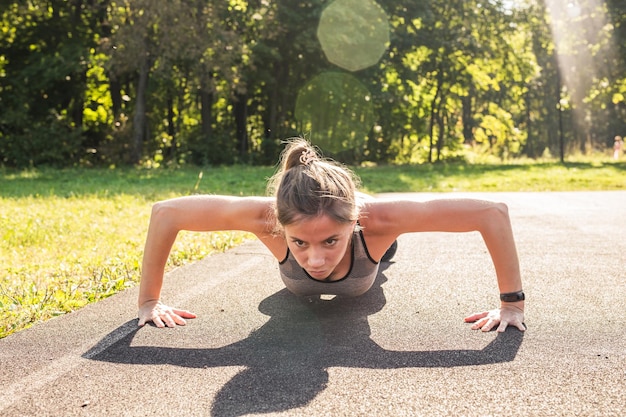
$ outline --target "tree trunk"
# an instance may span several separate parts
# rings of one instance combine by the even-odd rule
[[[441,105],[443,98],[439,104],[437,112],[438,136],[436,145],[437,155],[436,161],[438,162],[441,161],[441,154],[444,143],[445,135],[446,117],[445,112],[442,112]]]
[[[247,119],[247,95],[243,94],[236,94],[235,100],[233,108],[236,126],[236,135],[240,157],[243,158],[247,155],[248,149]]]
[[[167,130],[168,135],[171,139],[168,155],[167,154],[168,159],[172,161],[176,160],[177,147],[176,140],[175,116],[174,109],[174,102],[171,93],[168,93],[167,100],[167,119],[168,123]]]
[[[428,158],[428,162],[431,163],[433,162],[432,158],[434,141],[433,142],[434,129],[436,114],[436,102],[435,104],[436,98],[434,98],[431,104],[431,112],[429,126],[429,145]]]
[[[429,145],[428,162],[431,163],[433,162],[432,156],[433,152],[434,140],[434,129],[439,109],[438,101],[441,91],[443,80],[442,69],[440,65],[439,71],[437,77],[437,86],[436,93],[431,102],[431,110],[429,130]]]
[[[81,87],[76,90],[74,96],[71,101],[68,109],[73,125],[75,129],[82,129],[83,122],[84,108],[84,102],[86,79],[86,73],[82,71],[78,77],[77,75],[75,82],[81,86]]]
[[[269,95],[269,121],[266,127],[266,137],[269,139],[276,136],[277,119],[278,109],[277,111],[278,101],[278,89],[275,85],[271,91]]]
[[[472,104],[472,98],[473,90],[471,87],[468,95],[461,98],[462,106],[462,115],[463,129],[464,143],[469,145],[474,143],[473,132],[474,124]]]
[[[144,56],[140,66],[139,81],[138,79],[134,119],[133,120],[133,136],[131,148],[131,162],[136,164],[140,162],[142,156],[143,142],[146,135],[146,93],[148,81],[150,64],[148,56]]]
[[[115,121],[121,113],[122,103],[121,84],[117,78],[117,77],[111,74],[109,78],[109,91],[112,102],[112,109]]]
[[[212,136],[213,132],[212,126],[213,118],[212,108],[213,102],[213,94],[209,92],[204,85],[200,92],[201,112],[201,126],[202,140],[209,141]]]

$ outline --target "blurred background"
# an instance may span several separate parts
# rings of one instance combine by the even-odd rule
[[[570,155],[611,154],[615,136],[626,134],[626,2],[619,0],[276,0],[135,0],[0,1],[0,165],[5,167],[72,166],[274,164],[286,137],[304,135],[327,154],[350,164],[411,163],[548,158],[563,160]]]

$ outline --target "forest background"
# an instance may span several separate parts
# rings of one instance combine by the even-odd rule
[[[303,134],[328,154],[348,163],[418,163],[448,160],[471,160],[475,155],[501,158],[579,155],[612,147],[614,136],[626,132],[626,2],[615,0],[341,0],[274,1],[214,0],[57,0],[1,1],[0,8],[0,163],[2,167],[160,165],[274,164],[285,137]]]

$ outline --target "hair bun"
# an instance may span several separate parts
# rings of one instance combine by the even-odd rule
[[[310,166],[312,162],[318,159],[318,157],[315,151],[314,150],[309,148],[302,151],[300,156],[299,159],[300,163],[305,166]]]

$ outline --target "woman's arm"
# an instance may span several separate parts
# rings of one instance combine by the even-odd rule
[[[370,240],[393,241],[399,234],[413,232],[465,232],[476,231],[480,232],[487,247],[495,268],[500,293],[516,292],[522,290],[522,284],[518,258],[507,206],[505,204],[473,199],[444,199],[425,202],[405,200],[386,201],[380,200],[367,206],[366,220],[362,221],[366,233],[371,234]],[[499,324],[498,330],[503,332],[507,325],[513,325],[524,331],[523,318],[524,300],[512,303],[502,302],[497,315],[495,311],[478,313],[466,318],[466,321],[476,322],[471,328],[487,331]]]
[[[201,196],[189,196],[158,202],[153,206],[144,250],[138,303],[139,307],[139,326],[152,321],[159,327],[181,325],[185,324],[184,318],[194,318],[194,314],[184,310],[173,309],[160,303],[160,297],[166,263],[178,233],[183,230],[192,231],[206,231],[239,230],[253,233],[260,237],[267,246],[272,227],[270,214],[272,199],[257,197]]]

